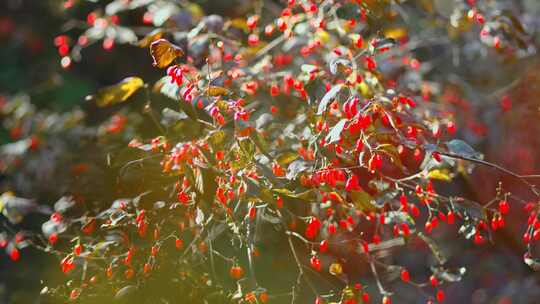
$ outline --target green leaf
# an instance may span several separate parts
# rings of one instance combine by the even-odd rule
[[[321,115],[325,112],[328,105],[336,96],[340,91],[343,87],[343,85],[342,84],[338,84],[330,89],[323,97],[319,104],[318,108],[317,115]]]
[[[87,96],[85,100],[93,100],[100,107],[104,107],[112,105],[126,101],[127,99],[144,86],[144,82],[141,78],[137,77],[128,77],[118,83],[118,84],[106,87],[100,90],[94,95]]]
[[[351,191],[350,195],[353,202],[358,210],[363,211],[374,211],[378,208],[377,207],[374,203],[373,199],[370,194],[364,191]]]
[[[432,253],[440,265],[442,265],[446,263],[447,259],[438,246],[431,238],[421,232],[420,231],[417,235],[426,243],[432,252]]]
[[[341,132],[342,132],[347,122],[347,119],[341,119],[330,131],[326,137],[325,140],[327,144],[330,144],[339,141],[341,136]]]
[[[291,198],[298,199],[306,201],[312,201],[316,198],[315,191],[312,189],[303,192],[297,193],[293,192],[290,190],[283,188],[279,189],[272,189],[272,191],[278,194],[286,196]]]
[[[472,147],[462,140],[455,139],[445,143],[449,152],[458,156],[469,158],[475,158],[482,159],[481,154],[474,150]]]
[[[296,152],[288,151],[287,152],[281,153],[276,159],[277,162],[283,167],[287,166],[290,163],[297,159],[299,156]]]
[[[298,159],[290,163],[287,169],[286,178],[290,180],[294,179],[298,176],[297,175],[308,170],[312,168],[312,166],[308,164],[308,162],[302,159]]]

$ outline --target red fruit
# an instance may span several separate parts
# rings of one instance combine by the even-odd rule
[[[401,272],[401,280],[406,283],[410,281],[410,275],[408,271],[409,270],[403,269]]]
[[[310,263],[313,268],[318,271],[322,270],[321,269],[321,264],[319,258],[315,257],[317,256],[312,256],[310,260]]]
[[[145,263],[143,268],[143,272],[146,274],[150,272],[152,270],[152,266],[148,263]]]
[[[113,270],[112,266],[109,266],[106,271],[106,275],[108,278],[112,278],[113,274]]]
[[[233,266],[232,268],[231,266],[230,273],[229,271],[231,277],[236,280],[238,280],[243,277],[244,273],[242,267],[238,266]]]
[[[274,97],[279,95],[280,91],[278,86],[274,84],[274,85],[271,86],[270,91],[271,96],[275,96]]]
[[[345,190],[347,191],[360,190],[360,187],[358,177],[355,175],[351,175],[347,181],[346,180]]]
[[[485,240],[483,236],[479,233],[476,233],[474,237],[474,243],[477,245],[481,245],[483,244]]]
[[[159,251],[159,247],[157,246],[152,246],[151,249],[151,255],[155,257],[155,255],[156,257]]]
[[[530,235],[527,231],[523,236],[523,242],[527,244],[528,243],[530,242]]]
[[[437,286],[439,283],[437,278],[433,275],[431,276],[430,277],[430,284],[433,286]]]
[[[370,298],[369,294],[367,293],[363,293],[362,296],[362,300],[364,303],[368,303]]]
[[[450,134],[452,134],[456,132],[456,126],[454,122],[450,121],[447,124],[447,129]]]
[[[447,223],[450,224],[454,224],[455,220],[455,216],[454,212],[450,211],[447,214]]]
[[[178,250],[179,249],[182,247],[183,243],[184,242],[180,239],[176,239],[175,242],[175,246]]]
[[[12,261],[18,261],[20,258],[20,253],[18,249],[17,248],[13,248],[10,253],[10,257]]]
[[[504,215],[508,213],[510,208],[509,203],[505,200],[501,200],[499,203],[499,212]]]
[[[431,233],[433,229],[433,225],[432,223],[428,221],[428,222],[425,223],[425,229],[426,233]]]
[[[438,162],[441,162],[442,159],[440,153],[438,152],[433,152],[432,155],[434,159]]]
[[[384,296],[382,300],[382,304],[391,304],[392,302],[391,303],[391,298],[387,296]]]
[[[251,207],[250,209],[249,207],[248,215],[250,219],[250,220],[254,220],[256,216],[257,209],[255,207]]]
[[[259,36],[256,34],[250,34],[248,37],[248,44],[251,46],[256,46],[259,42]]]
[[[133,269],[131,268],[129,268],[125,270],[124,274],[126,279],[131,279],[134,275],[135,273]]]
[[[326,252],[328,248],[328,240],[322,240],[319,245],[319,251],[322,253]]]
[[[436,293],[436,298],[438,302],[442,302],[444,301],[445,295],[444,291],[440,290],[439,289]]]
[[[78,256],[82,251],[82,245],[79,244],[75,246],[74,249],[74,254]]]
[[[51,245],[52,245],[56,244],[58,240],[58,236],[57,233],[53,233],[49,236],[48,240]]]
[[[52,214],[50,218],[52,222],[58,223],[62,221],[62,215],[60,213],[56,212]]]
[[[382,166],[382,156],[379,154],[374,154],[370,159],[368,163],[370,172],[371,171],[374,171],[378,169]]]
[[[81,290],[77,288],[75,289],[73,289],[70,294],[70,299],[73,300],[77,299],[80,296]]]
[[[253,15],[248,18],[246,22],[247,26],[250,30],[252,30],[257,27],[257,23],[259,19],[259,16],[257,15]]]

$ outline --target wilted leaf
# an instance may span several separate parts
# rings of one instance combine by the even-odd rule
[[[138,77],[128,77],[118,83],[118,84],[106,87],[98,91],[95,95],[87,96],[86,99],[89,100],[95,100],[97,106],[104,107],[120,103],[125,101],[144,85],[144,81]]]
[[[161,39],[164,33],[162,30],[158,29],[156,30],[155,30],[150,33],[138,42],[137,45],[141,48],[146,48],[150,46],[153,42],[158,40]]]
[[[183,50],[178,46],[173,44],[165,39],[160,39],[155,41],[150,44],[150,52],[153,59],[153,65],[159,68],[165,68],[171,64],[175,59],[184,55]]]

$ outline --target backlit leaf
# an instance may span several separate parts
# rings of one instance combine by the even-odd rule
[[[154,31],[153,31],[146,36],[137,43],[138,47],[142,48],[146,48],[150,46],[150,44],[157,40],[161,39],[164,33],[162,30],[158,29]]]
[[[448,169],[432,169],[428,174],[428,178],[437,180],[446,181],[451,181],[452,179],[451,174]]]
[[[160,68],[165,68],[171,64],[175,59],[184,55],[184,51],[178,46],[173,44],[165,39],[158,39],[150,44],[150,52],[153,59],[153,66]]]

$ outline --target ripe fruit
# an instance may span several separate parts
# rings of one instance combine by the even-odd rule
[[[79,244],[75,246],[74,249],[74,254],[78,256],[79,255],[81,254],[82,250],[82,245]]]
[[[18,249],[17,248],[13,248],[10,253],[10,259],[13,261],[18,261],[20,258],[20,253]]]
[[[234,266],[230,269],[229,273],[232,278],[236,280],[238,280],[242,278],[244,274],[242,267],[238,266]]]
[[[499,206],[499,212],[504,215],[508,213],[510,208],[509,203],[505,200],[501,200],[499,203],[498,208]]]
[[[439,289],[436,293],[436,298],[438,302],[442,302],[444,301],[445,295],[444,291],[440,290]]]
[[[310,260],[310,263],[313,268],[318,271],[322,270],[321,269],[321,263],[318,257],[314,256],[312,256]]]
[[[409,270],[403,269],[401,272],[401,280],[406,283],[410,281],[410,275],[408,271]]]
[[[326,252],[328,248],[328,240],[322,240],[320,243],[319,247],[319,251],[322,253]]]

